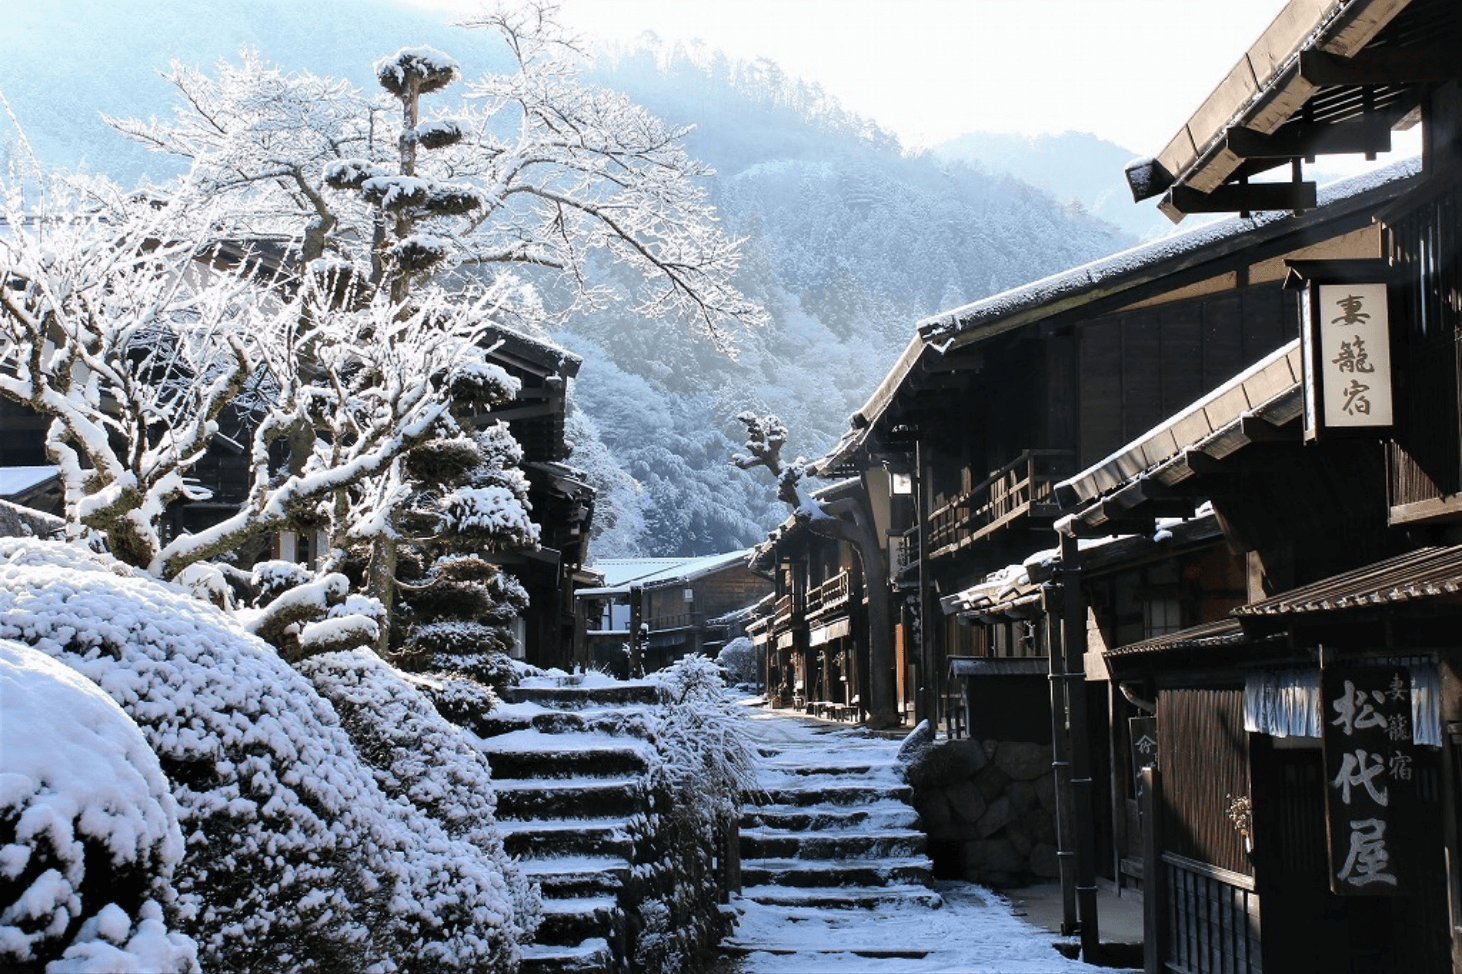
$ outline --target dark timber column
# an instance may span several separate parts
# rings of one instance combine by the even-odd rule
[[[932,509],[932,480],[926,467],[922,441],[916,438],[914,464],[914,495],[916,499],[916,516],[918,555],[918,625],[917,629],[918,677],[916,722],[925,719],[929,720],[931,733],[938,734],[942,700],[939,691],[940,684],[929,595],[932,584],[928,554],[929,531],[928,514]]]
[[[1099,946],[1099,932],[1096,901],[1094,831],[1089,734],[1084,676],[1087,638],[1087,611],[1081,589],[1077,538],[1063,534],[1061,538],[1061,566],[1064,664],[1067,705],[1067,724],[1070,746],[1071,793],[1077,856],[1076,893],[1083,959],[1088,963],[1094,962]]]
[[[1062,934],[1068,936],[1078,929],[1075,892],[1075,872],[1069,750],[1066,728],[1066,699],[1067,683],[1061,637],[1061,610],[1063,592],[1058,588],[1047,588],[1043,594],[1044,615],[1043,620],[1047,633],[1050,697],[1050,716],[1052,727],[1052,765],[1056,799],[1057,858],[1063,905]]]

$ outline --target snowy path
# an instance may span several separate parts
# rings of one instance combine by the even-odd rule
[[[1093,971],[1090,966],[1064,958],[1052,946],[1055,936],[1012,915],[1008,902],[994,892],[971,883],[939,882],[932,891],[917,883],[891,882],[883,887],[864,889],[866,903],[862,907],[827,906],[789,886],[747,886],[732,902],[738,927],[722,946],[743,956],[728,957],[717,970],[723,974],[809,974],[813,972],[898,972],[902,974],[957,974]],[[813,790],[828,791],[827,784],[816,785],[819,774],[845,775],[848,788],[891,789],[902,785],[894,766],[899,742],[834,725],[749,708],[751,733],[762,755],[761,783],[777,797],[777,808],[796,804],[796,792],[807,791],[809,815],[834,814],[811,803]],[[831,824],[836,835],[866,834],[878,829],[900,833],[910,829],[910,812],[892,792],[889,798],[847,807],[857,818]],[[768,809],[747,807],[750,817]],[[881,856],[885,867],[896,860],[893,856]],[[921,844],[913,858],[923,858]]]

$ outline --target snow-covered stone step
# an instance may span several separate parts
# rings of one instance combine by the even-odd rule
[[[730,938],[721,942],[720,949],[727,954],[736,957],[743,957],[753,953],[766,953],[781,957],[793,957],[807,955],[847,955],[860,958],[884,960],[918,960],[927,957],[934,948],[893,948],[875,945],[863,946],[827,946],[819,947],[803,944],[772,942],[751,942]],[[789,969],[793,966],[789,961]]]
[[[814,785],[800,783],[796,786],[775,786],[765,787],[765,796],[769,804],[789,805],[803,807],[816,805],[861,806],[871,801],[894,800],[907,804],[912,800],[912,788],[905,784],[894,783]]]
[[[753,829],[740,832],[741,852],[743,859],[798,859],[803,860],[908,858],[925,854],[928,838],[923,832],[915,830],[886,829],[835,831],[789,832],[772,829]]]
[[[930,860],[923,856],[895,858],[810,860],[780,858],[758,859],[742,859],[742,881],[747,886],[777,885],[795,887],[880,886],[914,884],[932,886],[933,878]]]
[[[649,746],[607,734],[553,735],[531,730],[519,730],[482,740],[481,747],[488,758],[495,779],[534,778],[625,777],[642,774],[649,768],[646,756]]]
[[[739,898],[758,903],[804,909],[865,911],[891,906],[937,909],[943,905],[943,899],[938,893],[921,885],[906,884],[898,885],[865,887],[849,886],[830,888],[792,888],[781,886],[744,886]]]
[[[742,829],[773,828],[788,831],[829,830],[844,830],[858,828],[914,829],[920,825],[919,814],[910,805],[894,801],[876,801],[864,806],[849,807],[797,806],[780,805],[746,806],[741,817]]]
[[[582,818],[588,816],[629,816],[645,807],[645,787],[641,778],[634,777],[584,779],[536,778],[506,779],[495,781],[498,819]]]
[[[649,704],[661,704],[669,701],[668,690],[656,683],[642,682],[618,684],[611,686],[529,686],[521,685],[504,690],[502,695],[505,700],[512,703],[532,702],[548,708],[570,710],[614,705]]]
[[[618,939],[624,927],[624,915],[615,897],[608,896],[553,898],[545,897],[543,901],[543,918],[534,940],[541,944],[577,945],[589,939],[600,938],[608,942]]]
[[[572,898],[614,893],[623,888],[630,875],[631,867],[629,860],[619,856],[577,856],[555,855],[520,860],[520,867],[526,876],[538,883],[545,897]]]
[[[613,969],[614,957],[608,941],[602,938],[589,938],[578,944],[569,946],[539,943],[525,945],[522,949],[522,962],[519,969],[522,974],[600,974]]]
[[[504,848],[511,855],[522,857],[577,855],[614,856],[629,859],[633,857],[636,833],[644,830],[645,822],[643,815],[627,817],[596,819],[500,820],[498,826],[503,838]]]
[[[780,773],[780,774],[804,777],[811,776],[826,776],[831,778],[850,776],[867,776],[887,772],[889,780],[898,780],[894,770],[896,763],[892,760],[882,759],[841,763],[818,764],[805,762],[794,759],[783,761],[775,759],[763,763],[763,775]]]

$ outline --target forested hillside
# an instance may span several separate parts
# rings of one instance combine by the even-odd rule
[[[917,318],[1115,251],[1133,242],[1125,232],[1014,178],[928,155],[907,156],[892,135],[846,112],[815,85],[786,76],[771,62],[738,63],[703,48],[666,50],[648,37],[640,47],[604,52],[586,70],[587,80],[617,89],[674,123],[696,126],[686,140],[691,154],[716,169],[710,189],[728,229],[745,240],[739,285],[771,313],[767,329],[741,336],[739,354],[731,360],[671,323],[647,321],[610,309],[572,319],[549,336],[585,358],[576,386],[575,457],[599,487],[597,555],[690,554],[726,550],[755,542],[785,514],[771,485],[728,465],[742,435],[734,417],[744,410],[779,413],[793,432],[787,455],[815,455],[831,444],[907,342]],[[205,67],[248,44],[285,69],[344,75],[365,88],[371,81],[370,61],[408,45],[431,44],[455,56],[469,77],[491,68],[496,55],[481,35],[452,29],[422,11],[375,0],[322,0],[307,7],[275,0],[222,8],[204,2],[94,4],[83,0],[54,0],[9,11],[7,60],[0,64],[0,88],[43,164],[105,172],[128,186],[144,176],[159,183],[179,172],[175,159],[149,155],[104,127],[98,116],[168,115],[171,92],[156,74],[172,56]],[[12,162],[26,158],[25,146],[13,131],[3,146]]]
[[[693,155],[715,167],[714,196],[726,223],[746,241],[740,285],[770,311],[773,323],[764,332],[745,336],[736,362],[714,357],[657,325],[598,317],[579,320],[561,339],[590,358],[578,381],[578,397],[612,453],[646,489],[650,503],[638,544],[645,552],[690,554],[752,541],[787,512],[774,500],[771,485],[725,466],[744,433],[733,418],[744,409],[778,413],[792,430],[787,455],[813,455],[830,446],[909,340],[916,319],[1120,249],[1132,240],[1121,231],[1024,183],[925,155],[907,156],[892,135],[842,110],[816,86],[785,76],[771,62],[737,63],[711,51],[644,47],[600,57],[591,77],[627,93],[666,119],[697,126],[687,140]]]

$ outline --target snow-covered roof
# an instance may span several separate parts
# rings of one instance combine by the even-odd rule
[[[654,587],[690,581],[710,573],[739,564],[746,565],[752,549],[712,555],[678,558],[648,558],[602,559],[596,561],[591,569],[604,575],[603,587],[580,589],[576,594],[583,597],[601,597],[627,593],[632,586]]]
[[[1322,187],[1317,208],[1297,216],[1281,212],[1261,212],[1248,217],[1231,217],[1147,243],[992,296],[920,320],[916,334],[872,395],[850,419],[850,427],[836,445],[811,467],[819,473],[831,473],[853,456],[915,369],[953,350],[1111,298],[1124,305],[1152,296],[1176,274],[1231,257],[1269,241],[1311,235],[1318,229],[1346,218],[1365,219],[1381,200],[1397,197],[1421,177],[1421,158],[1413,158]]]
[[[0,467],[0,498],[8,498],[31,489],[59,476],[58,469],[52,465],[41,465],[39,466],[24,466]]]
[[[1147,243],[1004,292],[921,320],[916,327],[926,342],[960,346],[989,337],[1039,317],[1162,278],[1198,254],[1205,262],[1253,245],[1252,235],[1279,236],[1332,218],[1349,209],[1345,204],[1356,204],[1368,209],[1373,202],[1369,197],[1379,191],[1399,192],[1404,183],[1421,175],[1422,161],[1418,156],[1354,177],[1334,182],[1321,189],[1317,208],[1299,216],[1281,211],[1269,211],[1224,219]]]

